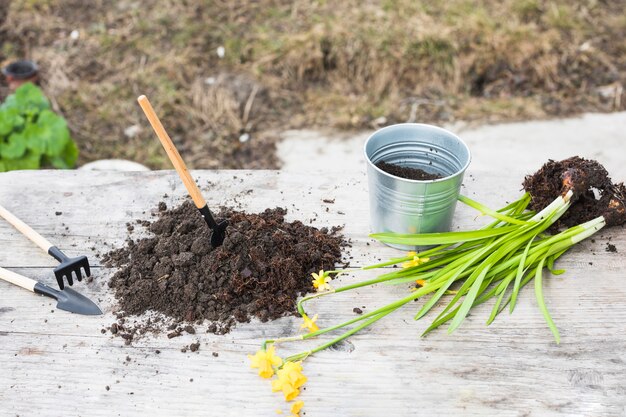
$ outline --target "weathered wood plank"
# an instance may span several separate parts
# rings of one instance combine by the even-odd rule
[[[568,269],[566,274],[546,280],[545,297],[562,336],[562,344],[556,347],[536,305],[531,287],[524,290],[514,315],[503,314],[491,327],[484,326],[490,305],[480,306],[452,336],[441,330],[425,338],[418,337],[434,316],[415,323],[411,318],[421,303],[405,308],[354,337],[339,350],[322,352],[304,364],[309,381],[303,395],[307,416],[440,415],[624,415],[626,411],[626,288],[623,284],[625,233],[619,228],[602,233],[612,238],[620,253],[605,252],[606,238],[584,242],[565,256],[558,265]],[[173,339],[148,337],[128,347],[120,339],[101,334],[99,330],[113,321],[114,301],[105,283],[112,271],[97,267],[93,283],[80,285],[81,291],[99,301],[106,314],[102,317],[80,317],[56,310],[52,301],[0,282],[0,409],[3,415],[167,415],[271,415],[285,404],[248,366],[245,354],[255,351],[263,338],[298,333],[299,321],[287,317],[275,322],[239,324],[229,335],[196,334]],[[96,252],[122,244],[127,235],[125,223],[133,218],[150,218],[150,211],[164,196],[171,205],[184,197],[184,189],[173,172],[127,173],[35,172],[0,175],[0,202],[70,253],[79,253],[105,242]],[[347,255],[357,265],[398,254],[394,250],[367,242],[368,212],[365,176],[307,175],[260,171],[217,172],[195,171],[207,199],[216,205],[240,203],[243,210],[256,211],[275,205],[288,205],[290,219],[318,217],[313,223],[319,227],[346,223],[345,234],[354,241]],[[6,224],[0,221],[0,265],[50,283],[55,281],[48,267],[55,263]],[[375,308],[406,293],[406,286],[381,286],[311,302],[310,311],[319,313],[321,325],[354,317],[353,307]],[[494,206],[517,196],[520,173],[513,170],[495,181],[488,173],[474,171],[464,192]],[[454,224],[464,228],[476,224],[471,211],[460,206]],[[200,353],[181,353],[179,348],[196,340],[202,342]],[[292,353],[310,345],[280,346],[280,353]],[[335,198],[335,204],[322,204],[324,198]],[[374,277],[372,270],[359,278]]]

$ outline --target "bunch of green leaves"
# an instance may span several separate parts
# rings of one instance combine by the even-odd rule
[[[426,330],[425,334],[450,321],[448,331],[452,332],[460,326],[472,308],[489,300],[496,299],[486,324],[492,323],[508,304],[510,314],[514,309],[521,289],[533,280],[538,306],[558,344],[560,335],[547,309],[543,294],[544,268],[555,275],[565,272],[554,268],[555,261],[572,247],[602,229],[607,222],[602,216],[552,235],[544,233],[571,206],[572,190],[556,199],[539,213],[527,210],[531,195],[525,194],[516,201],[498,210],[493,210],[464,196],[459,197],[460,201],[486,215],[494,218],[493,222],[477,230],[456,232],[413,234],[381,233],[370,235],[382,242],[409,246],[432,247],[419,253],[409,252],[406,256],[352,270],[320,271],[320,275],[335,275],[401,264],[402,268],[371,279],[354,283],[304,297],[297,303],[298,311],[306,321],[307,315],[302,305],[309,300],[380,283],[395,284],[416,283],[417,287],[410,293],[391,303],[344,322],[298,336],[266,340],[264,344],[310,339],[351,325],[355,326],[329,341],[309,350],[293,355],[284,360],[297,361],[335,344],[415,300],[428,298],[414,317],[418,321],[443,300],[444,295],[452,295],[443,310]]]
[[[555,261],[578,242],[592,235],[605,226],[605,220],[602,216],[551,236],[543,233],[570,207],[570,194],[558,198],[541,212],[536,214],[525,210],[531,197],[526,193],[521,199],[496,212],[462,195],[459,200],[483,213],[495,217],[496,221],[477,231],[411,235],[402,235],[390,233],[372,235],[383,242],[399,244],[419,245],[436,244],[441,245],[421,253],[419,256],[429,256],[429,262],[378,277],[390,283],[396,284],[413,281],[418,278],[426,283],[414,293],[420,296],[433,294],[416,315],[416,319],[423,317],[440,299],[451,285],[458,281],[462,283],[451,300],[426,331],[427,333],[451,320],[449,332],[454,331],[466,317],[470,309],[493,298],[497,299],[486,324],[491,323],[506,305],[510,305],[509,312],[513,312],[520,289],[534,279],[535,293],[539,307],[558,344],[561,337],[549,314],[543,298],[542,280],[545,266],[554,276],[565,272],[554,268]]]
[[[49,166],[57,168],[71,168],[75,165],[78,154],[78,148],[71,138],[65,119],[52,111],[48,100],[37,86],[31,83],[26,83],[19,87],[14,94],[10,95],[0,107],[0,172],[27,169],[37,169],[43,166]]]

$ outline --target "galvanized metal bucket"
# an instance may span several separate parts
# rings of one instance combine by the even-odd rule
[[[464,175],[471,158],[469,148],[459,137],[444,129],[431,125],[407,123],[388,126],[373,133],[365,142],[364,150],[367,166],[370,202],[370,226],[373,233],[387,232],[406,233],[424,233],[449,231]],[[402,166],[421,169],[427,172],[439,174],[443,178],[432,180],[411,180],[394,176],[383,171],[375,165],[381,161]],[[400,245],[389,245],[400,249],[409,250],[419,248]]]

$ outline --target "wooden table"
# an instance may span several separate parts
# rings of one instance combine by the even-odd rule
[[[150,219],[159,201],[164,200],[171,206],[185,198],[184,189],[174,172],[122,173],[41,171],[0,174],[0,202],[71,255],[86,253],[95,265],[93,282],[75,287],[97,301],[106,313],[100,317],[77,316],[55,309],[52,300],[39,297],[0,281],[0,415],[127,416],[274,416],[276,408],[288,411],[283,399],[250,369],[246,355],[255,352],[264,338],[298,333],[300,320],[290,317],[267,323],[241,324],[225,336],[201,333],[170,339],[148,337],[129,346],[100,330],[113,323],[115,303],[107,284],[112,271],[99,265],[95,254],[122,245],[128,233],[124,224],[137,218]],[[301,397],[305,402],[305,416],[443,416],[466,415],[530,416],[547,415],[580,416],[626,415],[626,232],[617,227],[579,245],[559,261],[559,267],[567,269],[566,274],[545,279],[545,299],[563,338],[557,347],[536,305],[532,287],[524,289],[513,316],[503,313],[491,327],[484,326],[492,305],[479,306],[453,335],[438,330],[425,338],[419,337],[434,315],[416,322],[411,319],[421,303],[410,305],[351,338],[348,343],[312,356],[304,365],[309,381]],[[289,208],[288,220],[300,219],[319,227],[345,224],[345,233],[354,244],[345,256],[356,266],[397,255],[395,251],[368,239],[368,211],[365,175],[359,172],[342,175],[324,173],[292,174],[275,171],[194,171],[211,205],[225,204],[253,212],[278,205]],[[56,263],[7,224],[0,221],[0,265],[53,285],[52,266]],[[354,317],[353,308],[365,306],[365,312],[406,294],[407,286],[381,286],[326,298],[311,304],[310,311],[319,313],[321,326]],[[498,175],[483,169],[470,170],[463,192],[493,207],[517,197],[523,172],[515,168]],[[454,228],[470,228],[481,222],[470,209],[458,206]],[[180,348],[198,339],[202,343],[198,353],[182,353]],[[304,344],[280,346],[281,354],[300,352]],[[617,254],[604,251],[608,237],[618,248]],[[323,203],[322,199],[336,199],[334,204]],[[357,278],[375,277],[374,271]]]

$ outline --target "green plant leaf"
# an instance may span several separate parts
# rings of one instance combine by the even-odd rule
[[[511,225],[490,229],[485,229],[473,231],[450,232],[436,233],[412,234],[401,234],[388,232],[371,234],[369,236],[380,241],[385,243],[400,244],[416,246],[425,246],[443,244],[450,244],[478,240],[501,235],[517,230],[521,226],[515,225]]]
[[[28,115],[35,115],[42,110],[51,108],[50,107],[49,101],[38,87],[29,82],[24,84],[16,89],[15,93],[9,95],[2,106],[5,109],[17,109],[21,114]]]
[[[511,282],[515,277],[515,271],[512,271],[496,288],[495,295],[500,294],[496,301],[492,309],[492,311],[486,323],[488,326],[494,321],[496,317],[502,310],[500,306],[504,296]]]
[[[0,136],[7,136],[13,132],[20,129],[24,123],[24,118],[20,115],[19,110],[13,108],[9,108],[5,109],[0,108]]]
[[[18,159],[6,159],[3,161],[5,165],[7,171],[20,170],[24,170],[37,169],[40,167],[41,155],[27,151],[22,158]]]
[[[44,149],[43,153],[51,157],[60,156],[63,152],[70,140],[69,130],[68,130],[66,121],[61,117],[49,110],[43,110],[39,115],[37,121],[37,125],[40,130],[40,138],[44,143]]]
[[[27,122],[22,132],[25,142],[27,148],[33,152],[41,155],[45,153],[46,147],[46,142],[44,138],[44,133],[39,125],[31,122]]]
[[[25,139],[21,133],[12,133],[9,137],[6,143],[0,144],[0,155],[5,159],[17,159],[23,156],[26,150],[26,143]]]
[[[543,315],[546,322],[547,322],[548,326],[552,332],[556,342],[558,345],[560,342],[560,334],[549,313],[544,300],[542,286],[543,267],[545,259],[546,258],[542,258],[539,263],[536,269],[535,278],[535,292],[538,305],[540,310]]]
[[[69,141],[65,148],[60,156],[50,157],[50,164],[56,168],[63,169],[69,169],[74,167],[79,153],[79,151],[76,145],[73,141]]]
[[[527,222],[504,215],[499,212],[500,211],[493,210],[476,201],[473,200],[468,197],[462,195],[458,195],[458,200],[467,205],[479,211],[485,215],[488,215],[497,219],[501,221],[514,224],[523,225],[527,223]]]
[[[537,236],[537,234],[532,236],[524,250],[521,257],[517,268],[513,290],[511,296],[510,309],[510,313],[513,312],[516,304],[517,296],[518,296],[522,279],[526,271],[525,266],[529,251],[534,240]]]
[[[71,140],[70,133],[65,119],[51,111],[49,102],[40,89],[31,83],[26,83],[18,88],[0,107],[0,159],[2,171],[39,168],[42,162],[58,168],[70,168],[75,165],[78,154],[78,150],[75,143]]]
[[[477,275],[470,289],[465,298],[448,329],[448,333],[452,333],[461,323],[465,318],[473,305],[480,288],[483,280],[492,265],[490,263],[485,265],[481,265],[480,270],[476,269]]]

